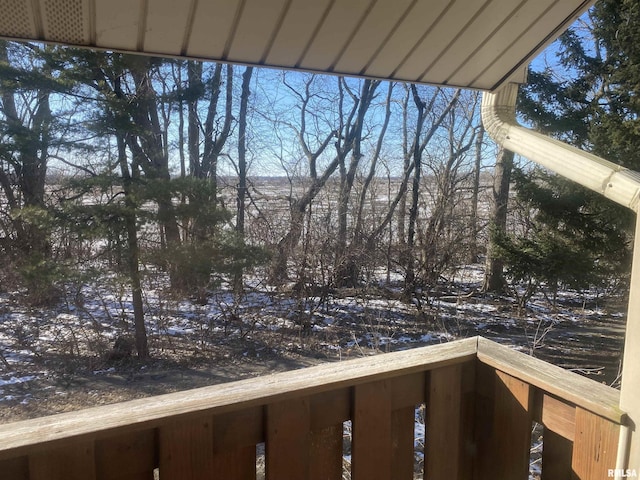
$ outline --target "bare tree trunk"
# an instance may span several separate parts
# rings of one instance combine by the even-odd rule
[[[142,359],[149,357],[148,338],[145,324],[141,278],[139,268],[139,258],[138,229],[136,215],[137,207],[132,197],[132,191],[133,186],[132,177],[127,162],[126,144],[125,133],[118,131],[116,135],[118,154],[118,161],[123,182],[123,189],[126,214],[124,219],[127,238],[127,268],[132,291],[132,300],[134,315],[135,344],[138,357]],[[122,96],[120,78],[116,78],[114,87],[117,95]],[[116,113],[117,116],[123,113]]]
[[[349,203],[357,169],[362,156],[361,149],[362,133],[365,117],[371,103],[376,90],[380,83],[379,81],[365,80],[362,85],[359,99],[349,90],[344,81],[341,82],[341,108],[343,101],[343,95],[342,88],[347,89],[353,100],[353,108],[345,125],[341,129],[344,133],[344,141],[338,140],[338,157],[340,161],[340,186],[338,202],[338,230],[336,262],[334,273],[335,282],[337,287],[355,287],[358,282],[360,269],[357,254],[354,248],[347,248],[349,208]],[[349,151],[351,154],[351,159],[347,168],[345,161]],[[357,114],[354,119],[353,115],[356,111],[357,106]],[[351,247],[356,247],[352,243]]]
[[[471,212],[469,228],[470,234],[470,243],[468,261],[472,263],[478,262],[479,248],[477,236],[479,232],[478,221],[478,208],[480,185],[480,178],[482,158],[482,149],[484,138],[484,128],[481,124],[477,133],[475,144],[475,161],[473,181],[471,205]]]
[[[125,225],[127,237],[127,245],[128,249],[127,264],[128,273],[132,291],[132,300],[134,315],[134,325],[136,350],[139,358],[143,359],[149,357],[147,333],[145,323],[141,279],[139,268],[139,256],[138,233],[136,218],[136,207],[132,197],[131,186],[132,188],[131,176],[127,165],[126,156],[126,150],[124,138],[118,134],[117,140],[118,146],[118,158],[122,175],[125,204],[127,210],[127,214],[125,218]]]
[[[250,83],[253,71],[253,67],[246,67],[243,76],[238,125],[238,176],[237,199],[237,214],[236,231],[243,241],[244,240],[245,230],[245,203],[247,192],[247,172],[246,149],[247,118],[248,102],[250,94]],[[243,272],[240,271],[235,274],[234,281],[234,290],[237,295],[241,294],[243,289]]]
[[[508,201],[509,197],[511,173],[513,167],[514,153],[509,150],[501,149],[498,155],[495,168],[495,175],[493,191],[494,204],[490,226],[490,237],[487,251],[485,277],[483,291],[497,293],[502,293],[505,288],[505,282],[503,274],[503,262],[496,252],[496,239],[505,234],[506,230]]]
[[[336,156],[325,168],[324,172],[319,176],[317,163],[319,158],[327,148],[332,140],[340,135],[335,130],[327,134],[314,151],[307,142],[306,136],[307,120],[307,115],[313,115],[308,110],[310,101],[312,97],[311,88],[314,77],[310,76],[305,85],[305,92],[301,93],[285,81],[285,86],[300,100],[300,127],[297,133],[298,141],[307,159],[311,182],[308,188],[298,200],[291,200],[289,209],[291,218],[289,229],[276,246],[276,251],[270,269],[270,283],[280,284],[287,278],[288,262],[291,254],[298,244],[303,230],[304,222],[304,214],[309,206],[339,166],[340,159]]]

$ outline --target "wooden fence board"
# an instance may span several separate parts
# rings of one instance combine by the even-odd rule
[[[304,480],[308,478],[309,472],[309,457],[311,441],[310,428],[311,424],[310,400],[307,396],[299,399],[291,399],[267,405],[266,424],[266,480],[291,479],[297,479]]]
[[[542,480],[570,479],[572,474],[572,459],[573,443],[565,437],[545,428],[543,439],[542,476]]]
[[[392,446],[392,461],[391,466],[394,480],[413,480],[414,476],[415,452],[414,441],[415,443],[415,406],[408,406],[392,412],[391,432]]]
[[[575,420],[576,425],[572,464],[574,480],[600,480],[608,477],[608,470],[616,468],[616,462],[619,433],[619,425],[581,408],[577,408]]]
[[[352,388],[343,388],[314,395],[311,398],[311,426],[312,430],[322,430],[323,428],[333,426],[351,419],[351,406]]]
[[[472,462],[474,419],[474,403],[475,363],[469,363],[442,368],[431,372],[428,387],[426,409],[425,479],[470,479],[472,474]]]
[[[208,478],[213,478],[214,471],[213,452],[213,433],[212,428],[213,420],[211,415],[197,419],[187,419],[171,423],[159,429],[159,457],[160,479],[165,480],[196,480]]]
[[[414,407],[425,401],[426,385],[426,379],[429,372],[421,372],[413,374],[406,375],[388,380],[391,393],[392,410],[396,410],[411,406]]]
[[[310,445],[311,449],[309,461],[309,476],[310,480],[337,480],[342,478],[342,474],[343,464],[342,460],[343,450],[343,426],[341,423],[336,425],[317,430],[311,432],[311,438]]]
[[[378,381],[356,386],[354,392],[353,440],[352,447],[352,480],[386,480],[392,478],[392,430],[391,407],[391,392],[387,381]]]
[[[484,365],[479,364],[477,382],[489,388],[494,398],[481,398],[477,405],[476,414],[478,425],[476,468],[476,479],[481,480],[508,479],[524,479],[528,478],[532,421],[532,389],[528,384],[502,372],[493,370]]]
[[[256,446],[240,447],[234,450],[225,450],[221,452],[213,454],[213,470],[215,473],[214,477],[209,477],[218,480],[256,480]]]
[[[264,429],[264,407],[252,407],[234,412],[214,416],[213,421],[213,444],[214,452],[221,452],[225,450],[234,450],[238,448],[253,446],[263,442],[265,438]]]
[[[94,441],[84,441],[71,443],[61,447],[52,447],[45,450],[40,450],[33,453],[29,456],[29,475],[30,480],[95,480]]]
[[[7,480],[29,480],[29,470],[27,457],[18,457],[7,460],[0,461],[0,475]]]
[[[96,440],[95,446],[96,468],[96,474],[97,480],[153,480],[153,471],[158,465],[156,435],[155,429]]]
[[[534,397],[534,420],[544,426],[546,431],[552,431],[557,434],[562,436],[568,440],[573,441],[575,430],[575,413],[576,407],[541,390],[536,389]]]

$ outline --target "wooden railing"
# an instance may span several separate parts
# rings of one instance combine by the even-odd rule
[[[425,479],[528,479],[532,422],[544,424],[542,479],[605,479],[616,466],[619,433],[626,416],[617,408],[619,397],[615,390],[478,337],[435,346],[324,365],[258,378],[95,408],[0,426],[0,477],[4,480],[51,480],[256,479],[258,446],[264,446],[266,479],[416,479],[414,433],[417,407],[421,407],[425,421],[424,472]],[[349,464],[345,460],[344,426],[349,424],[352,435],[348,452]]]

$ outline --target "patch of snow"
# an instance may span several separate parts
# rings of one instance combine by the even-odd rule
[[[38,377],[34,375],[27,375],[29,376],[17,377],[13,376],[8,379],[9,380],[4,380],[0,378],[0,386],[13,385],[17,384],[26,383],[34,380]]]

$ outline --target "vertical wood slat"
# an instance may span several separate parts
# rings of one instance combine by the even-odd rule
[[[0,461],[0,473],[3,479],[10,480],[29,480],[29,475],[28,458],[24,456]]]
[[[427,404],[426,423],[427,435],[425,447],[425,479],[437,479],[441,478],[465,480],[472,478],[474,421],[475,363],[455,365],[431,371],[427,395]]]
[[[572,462],[573,442],[565,438],[561,435],[550,430],[545,429],[543,437],[542,480],[570,479],[572,472]]]
[[[177,479],[182,480],[210,478],[214,478],[212,416],[208,416],[196,419],[189,419],[178,421],[159,428],[159,467],[162,480],[170,480]]]
[[[153,480],[153,471],[158,466],[156,435],[155,429],[145,431],[128,433],[124,435],[97,440],[95,445],[96,455],[96,480]]]
[[[481,480],[506,479],[528,479],[532,421],[532,386],[500,371],[496,371],[480,363],[477,367],[477,383],[479,387],[479,396],[476,408],[477,436],[476,479]]]
[[[578,407],[576,411],[575,421],[576,425],[572,464],[574,480],[600,480],[609,476],[607,470],[616,468],[616,460],[620,426],[606,419]]]
[[[263,407],[255,407],[236,412],[215,416],[213,420],[213,446],[214,452],[213,456],[214,470],[217,478],[227,480],[256,480],[256,445],[264,441]]]
[[[352,465],[352,480],[370,479],[413,479],[414,470],[415,406],[425,400],[425,372],[354,386]]]
[[[266,411],[266,480],[272,480],[290,478],[303,480],[308,478],[309,458],[311,442],[311,427],[310,401],[308,397],[279,401],[268,405]]]
[[[29,455],[29,476],[30,480],[96,480],[94,454],[95,450],[93,440],[74,442],[74,443],[60,447],[35,452]]]
[[[352,445],[352,480],[371,480],[392,478],[392,445],[391,392],[388,384],[385,380],[354,386],[353,440]]]
[[[256,446],[248,446],[213,454],[213,471],[216,472],[214,477],[208,477],[223,480],[256,480]]]
[[[414,442],[415,434],[415,407],[411,406],[392,411],[391,426],[392,455],[391,460],[391,466],[394,480],[413,480],[414,476],[415,450]]]
[[[337,480],[342,478],[343,430],[343,424],[338,424],[318,430],[312,431],[310,440],[311,454],[309,460],[309,480]]]

